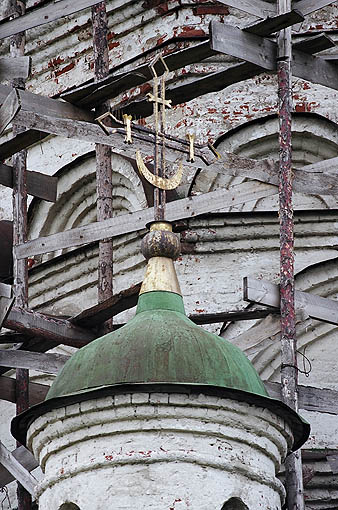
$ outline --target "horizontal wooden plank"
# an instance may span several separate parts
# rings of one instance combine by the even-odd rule
[[[305,15],[311,14],[313,12],[327,6],[335,4],[338,0],[301,0],[296,3],[296,7]]]
[[[219,0],[219,2],[228,6],[233,7],[244,12],[251,14],[258,17],[263,18],[276,14],[276,9],[275,5],[269,3],[262,0]]]
[[[23,368],[51,374],[58,374],[58,373],[70,357],[65,355],[50,353],[46,354],[14,349],[0,349],[0,366],[12,368]]]
[[[0,400],[5,400],[14,403],[16,402],[16,380],[10,377],[2,376],[0,378]],[[37,383],[29,382],[29,399],[30,407],[41,402],[44,400],[49,390],[49,386]]]
[[[31,171],[27,171],[26,175],[27,179],[27,193],[33,196],[52,202],[56,202],[57,190],[57,184],[58,180],[56,176],[51,176],[37,172]],[[8,187],[13,188],[13,169],[11,166],[0,163],[0,184]]]
[[[293,49],[301,51],[310,54],[314,54],[331,48],[336,46],[332,38],[327,35],[323,33],[312,37],[309,37],[304,40],[297,42],[293,43]]]
[[[177,105],[191,100],[206,94],[220,91],[231,85],[256,76],[265,71],[263,68],[249,62],[232,66],[222,71],[216,72],[198,79],[194,81],[180,85],[168,87],[166,97],[172,101],[172,105]],[[151,116],[153,112],[153,108],[151,103],[145,99],[133,102],[126,106],[121,106],[121,112],[143,117]]]
[[[21,445],[13,451],[11,453],[15,458],[26,470],[30,472],[38,467],[39,465],[32,453],[28,449]],[[0,464],[0,488],[4,487],[9,483],[15,480],[15,477]]]
[[[332,62],[323,58],[318,57],[307,54],[307,53],[294,50],[293,53],[293,58],[292,69],[294,76],[301,78],[310,82],[322,85],[332,89],[338,90],[338,66]]]
[[[277,44],[269,40],[258,35],[249,33],[234,26],[222,23],[214,20],[210,24],[210,43],[213,50],[230,55],[235,58],[239,58],[261,67],[267,70],[276,70]]]
[[[14,35],[18,33],[41,25],[46,24],[94,5],[99,2],[96,0],[78,0],[71,2],[68,0],[59,0],[47,6],[38,8],[27,14],[16,18],[1,24],[0,25],[0,39],[2,39]]]
[[[244,27],[244,31],[265,37],[283,29],[287,28],[293,25],[304,21],[304,16],[298,10],[294,9],[293,10],[276,16],[269,17],[264,20],[255,23],[248,26]]]
[[[44,133],[40,131],[36,130],[27,130],[17,135],[13,138],[7,141],[0,145],[0,160],[6,159],[16,153],[33,145],[38,142],[40,142],[44,139],[49,136],[49,133]]]
[[[17,89],[16,88],[22,110],[37,113],[41,113],[59,118],[66,118],[75,120],[94,121],[95,116],[94,112],[81,108],[60,100],[53,99],[48,97]],[[6,85],[0,84],[0,104],[2,104],[7,97],[14,89]]]
[[[65,320],[47,316],[40,313],[27,310],[23,310],[16,308],[12,308],[8,316],[4,322],[4,326],[15,331],[31,336],[40,337],[48,341],[52,341],[58,344],[63,344],[77,347],[81,347],[95,339],[98,335],[90,330],[81,328]]]
[[[79,106],[90,107],[98,106],[108,99],[113,99],[123,92],[132,88],[143,84],[152,79],[148,63],[137,67],[131,71],[120,73],[113,73],[106,78],[95,83],[91,82],[61,95],[61,98]],[[200,62],[216,54],[210,47],[209,40],[164,56],[164,60],[170,71],[176,70],[185,66]],[[173,38],[172,43],[177,42]],[[168,46],[171,41],[167,41]]]
[[[268,309],[258,309],[254,310],[250,309],[243,309],[245,310],[240,310],[224,312],[212,313],[190,314],[188,319],[192,320],[195,324],[201,325],[221,323],[236,321],[247,320],[251,320],[264,318],[273,313],[279,314],[279,311],[272,312]]]
[[[297,311],[301,310],[311,318],[323,321],[331,324],[338,325],[338,301],[320,297],[312,294],[295,290],[295,306]],[[247,277],[243,280],[244,300],[268,306],[279,308],[280,304],[279,286],[264,280],[257,280],[253,278]]]
[[[147,223],[153,219],[154,215],[153,207],[148,209],[137,211],[92,224],[33,240],[15,247],[15,253],[18,258],[24,258],[61,249],[72,246],[77,246],[106,238],[114,237],[126,233],[143,229]],[[268,184],[259,184],[256,188],[250,183],[245,182],[228,190],[219,190],[201,195],[187,198],[168,203],[166,209],[166,218],[169,222],[196,216],[223,209],[227,207],[258,200],[258,199],[276,194],[276,187]]]
[[[21,104],[17,90],[13,89],[8,95],[2,104],[0,108],[0,136],[6,128],[12,121],[21,107]]]
[[[0,440],[0,462],[20,483],[34,498],[34,494],[35,488],[38,482],[36,478],[22,465],[4,445]]]
[[[17,78],[21,78],[26,79],[29,77],[31,68],[31,57],[25,56],[20,57],[0,57],[0,81],[11,80]]]
[[[276,66],[277,44],[269,39],[245,32],[239,28],[224,24],[217,21],[212,21],[210,25],[211,45],[213,49],[247,61],[268,70],[276,70]],[[292,68],[293,75],[313,83],[317,83],[333,89],[338,90],[338,66],[321,58],[313,56],[301,51],[294,50]]]
[[[300,385],[298,386],[299,398],[299,408],[305,410],[338,415],[338,391],[330,389]],[[280,387],[280,383],[264,382],[264,383],[270,395],[275,398],[281,399]]]
[[[12,286],[10,285],[5,284],[0,282],[0,297],[12,298]]]
[[[101,303],[92,307],[69,319],[70,323],[76,324],[82,327],[94,327],[101,324],[107,320],[124,311],[131,308],[137,304],[139,292],[141,287],[141,282],[129,288],[122,291]]]
[[[133,129],[133,143],[126,145],[124,141],[125,134],[123,129],[109,135],[104,134],[100,127],[94,124],[39,115],[26,112],[19,112],[18,117],[22,125],[48,131],[53,134],[96,143],[103,143],[111,147],[113,153],[134,159],[136,150],[140,150],[143,155],[152,154],[154,137],[146,133],[141,134]],[[206,146],[200,149],[196,148],[196,161],[192,163],[184,163],[184,168],[202,168],[207,162],[210,171],[230,175],[251,178],[264,182],[278,185],[278,163],[271,160],[256,161],[228,153],[223,153],[219,161]],[[318,163],[309,167],[294,170],[294,191],[302,193],[332,195],[338,195],[338,181],[334,170],[337,162],[333,159]],[[166,140],[166,157],[168,164],[173,165],[180,158],[187,159],[188,145],[185,140]],[[30,173],[27,173],[28,186],[30,182]],[[4,145],[9,143],[5,142],[0,148],[1,153]],[[39,187],[42,192],[46,186]],[[6,158],[10,151],[6,150]],[[29,137],[26,145],[30,144]],[[0,180],[1,178],[1,164],[0,166]],[[308,168],[312,175],[308,175]],[[52,179],[46,175],[45,179]]]

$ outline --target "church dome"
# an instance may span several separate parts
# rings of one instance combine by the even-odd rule
[[[140,295],[135,317],[123,327],[92,342],[75,353],[67,363],[54,382],[48,394],[47,399],[63,396],[118,384],[149,383],[168,383],[209,385],[246,391],[263,396],[267,396],[266,390],[255,369],[240,349],[224,339],[201,328],[188,319],[185,314],[182,297],[176,293],[163,291],[153,291]]]

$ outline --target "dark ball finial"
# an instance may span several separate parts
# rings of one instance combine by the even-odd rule
[[[174,259],[176,259],[180,253],[180,243],[179,236],[171,231],[171,225],[166,222],[160,222],[156,223],[153,223],[150,228],[150,232],[142,239],[141,250],[143,255],[147,260],[153,257],[164,257]]]

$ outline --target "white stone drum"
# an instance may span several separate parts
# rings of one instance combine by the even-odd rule
[[[269,410],[233,400],[200,394],[193,395],[164,393],[128,393],[83,402],[48,412],[34,421],[28,429],[28,445],[33,451],[45,474],[37,489],[39,510],[61,510],[69,508],[84,510],[103,510],[107,508],[117,510],[220,510],[224,509],[279,510],[284,500],[284,488],[276,476],[292,441],[292,433],[287,423]]]

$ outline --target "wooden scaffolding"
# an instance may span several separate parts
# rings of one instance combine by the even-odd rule
[[[109,73],[106,1],[89,0],[60,1],[26,10],[24,0],[13,0],[10,17],[0,23],[0,38],[10,37],[11,56],[0,60],[0,81],[11,79],[11,86],[0,85],[0,134],[12,122],[13,137],[0,145],[0,184],[13,188],[14,262],[14,286],[0,283],[0,324],[11,331],[0,334],[0,343],[13,343],[13,348],[0,350],[0,398],[16,403],[18,413],[45,398],[48,386],[29,382],[29,369],[56,374],[67,360],[67,356],[45,352],[59,344],[81,347],[108,331],[122,326],[111,322],[114,316],[136,304],[140,284],[113,295],[113,238],[119,235],[141,230],[153,218],[153,207],[113,218],[111,153],[134,159],[136,150],[144,154],[151,153],[155,142],[154,131],[132,124],[133,144],[125,144],[126,126],[115,117],[110,124],[100,125],[95,119],[110,110],[110,102],[121,93],[148,82],[152,77],[147,64],[125,73]],[[338,157],[303,168],[292,175],[292,104],[291,75],[338,90],[338,56],[329,59],[314,55],[335,45],[325,33],[292,45],[291,28],[316,10],[334,3],[330,0],[300,0],[293,9],[292,0],[276,0],[275,5],[261,0],[219,0],[224,4],[258,17],[259,21],[243,29],[213,21],[210,25],[209,37],[203,42],[163,56],[170,72],[220,53],[241,59],[242,63],[198,79],[189,85],[173,86],[165,93],[174,106],[268,71],[278,72],[280,162],[246,159],[233,154],[218,155],[213,146],[196,144],[171,136],[166,136],[166,160],[171,163],[184,156],[191,169],[208,168],[212,171],[256,179],[264,184],[255,189],[249,181],[227,189],[168,202],[166,210],[166,220],[176,222],[278,193],[280,201],[280,285],[250,278],[244,280],[244,298],[261,306],[247,309],[189,316],[198,325],[261,318],[273,313],[281,316],[281,384],[268,384],[269,392],[297,410],[300,403],[303,409],[338,413],[338,392],[297,385],[296,308],[300,303],[305,315],[338,325],[337,302],[294,290],[292,191],[338,195],[338,186],[335,176]],[[34,240],[27,241],[27,193],[45,200],[56,201],[57,178],[26,170],[26,149],[50,135],[64,136],[96,143],[97,222]],[[94,65],[94,81],[62,94],[63,101],[41,96],[25,91],[25,82],[30,72],[30,58],[25,55],[25,31],[89,7],[92,9]],[[28,259],[41,254],[86,244],[99,240],[98,304],[73,317],[62,319],[36,312],[28,308]],[[32,456],[21,444],[11,453],[0,442],[0,481],[2,487],[14,479],[18,480],[18,510],[30,510],[36,481],[31,472],[37,465]],[[304,510],[301,454],[297,452],[287,457],[286,480],[289,510]],[[152,105],[145,99],[119,107],[120,118],[131,114],[147,118],[152,112]],[[16,368],[16,379],[3,375]],[[13,155],[13,166],[2,163]],[[333,467],[338,452],[330,452]]]

